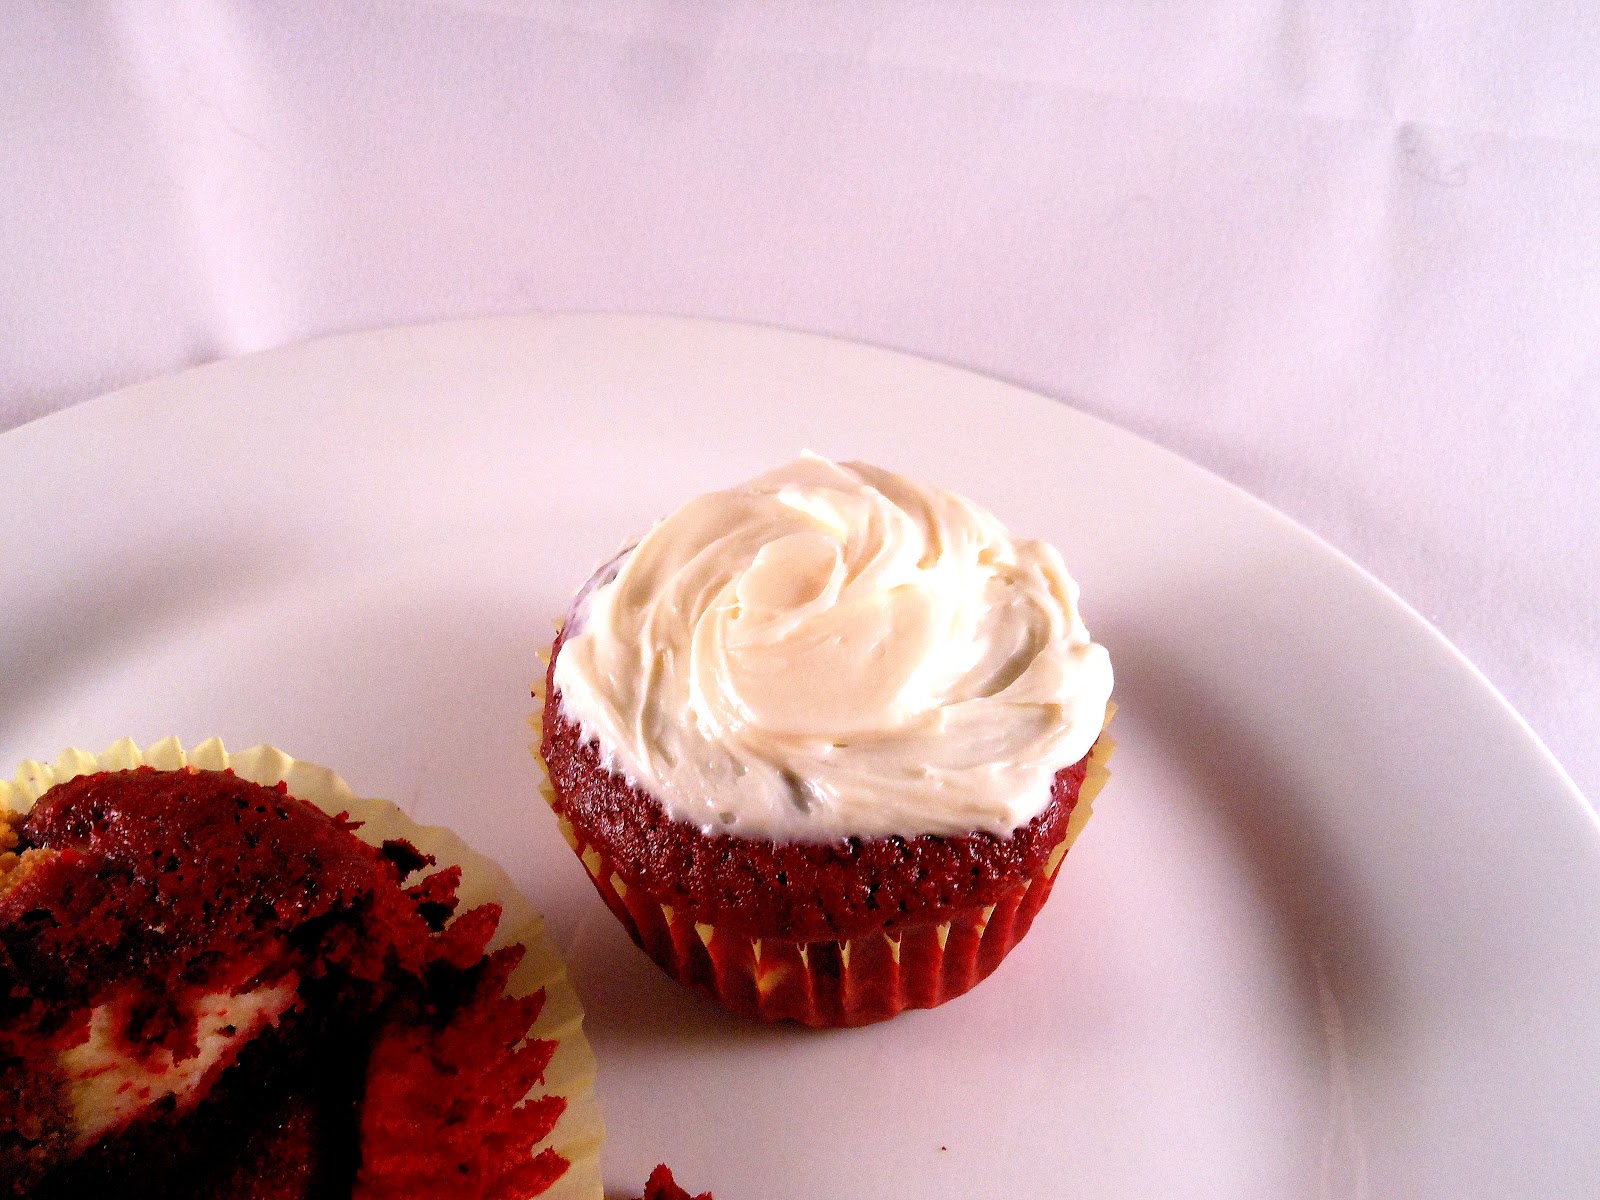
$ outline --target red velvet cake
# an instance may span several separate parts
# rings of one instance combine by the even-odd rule
[[[1049,807],[1008,839],[982,833],[946,837],[850,839],[840,842],[781,842],[704,834],[693,825],[669,819],[658,801],[600,763],[598,749],[562,711],[560,693],[551,682],[562,643],[557,636],[547,677],[541,748],[563,832],[588,867],[598,893],[634,939],[666,972],[743,1016],[831,1027],[870,1024],[909,1008],[932,1007],[967,991],[991,972],[1024,934],[1049,893],[1067,846],[1078,827],[1071,820],[1092,760],[1102,778],[1110,739],[1098,739],[1094,753],[1056,774]]]
[[[543,1074],[555,1044],[526,1038],[544,995],[510,998],[504,988],[522,947],[484,953],[501,915],[493,904],[455,915],[459,867],[421,874],[433,861],[402,840],[369,847],[343,822],[288,794],[219,771],[140,769],[79,776],[48,790],[24,816],[0,816],[0,1196],[206,1197],[525,1198],[545,1190],[568,1165],[553,1151],[534,1152],[563,1111],[560,1097],[525,1099]]]
[[[553,646],[544,682],[541,750],[560,827],[606,903],[636,942],[669,974],[743,1016],[824,1026],[862,1025],[955,998],[989,975],[1028,930],[1107,772],[1110,664],[1076,615],[1076,587],[1049,546],[1012,538],[994,518],[956,495],[922,488],[879,468],[807,458],[740,487],[694,499],[603,569],[581,592]]]
[[[708,1192],[692,1195],[677,1183],[670,1169],[664,1164],[658,1164],[649,1177],[641,1200],[714,1200],[712,1193]]]

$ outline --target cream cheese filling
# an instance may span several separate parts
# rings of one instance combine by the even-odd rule
[[[186,1006],[188,1018],[193,1021],[197,1053],[179,1059],[162,1046],[141,1057],[129,1054],[120,1027],[124,1019],[115,1003],[100,1004],[91,1011],[86,1039],[57,1055],[80,1149],[128,1123],[162,1099],[173,1096],[179,1112],[200,1099],[211,1078],[233,1063],[241,1049],[268,1025],[274,1025],[298,1000],[298,976],[292,973],[273,983],[237,993],[222,991],[199,994]]]
[[[985,831],[1003,837],[1045,809],[1055,772],[1085,756],[1102,728],[1113,679],[1107,651],[1091,640],[1077,609],[1078,589],[1055,549],[1041,541],[1014,539],[996,518],[969,501],[861,463],[837,464],[808,455],[744,485],[697,498],[661,523],[596,578],[578,602],[554,671],[564,713],[599,743],[605,764],[657,798],[671,815],[710,832],[793,841]]]

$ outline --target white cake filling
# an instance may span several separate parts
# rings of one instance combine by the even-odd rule
[[[268,1025],[274,1025],[298,1001],[298,975],[291,974],[271,984],[239,993],[215,992],[197,995],[185,1008],[194,1025],[197,1053],[179,1059],[162,1046],[138,1058],[129,1054],[122,1033],[125,1016],[116,1003],[104,1003],[91,1010],[87,1039],[57,1055],[80,1149],[123,1126],[167,1096],[174,1096],[179,1112],[200,1099],[213,1074],[231,1065],[242,1048]]]

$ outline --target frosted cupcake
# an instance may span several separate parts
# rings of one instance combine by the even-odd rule
[[[1112,667],[1077,613],[1077,587],[1052,546],[1012,537],[998,520],[969,501],[861,463],[838,465],[810,455],[746,484],[692,500],[606,567],[583,589],[552,649],[541,728],[553,809],[601,895],[633,938],[666,972],[744,1016],[825,1026],[861,1025],[960,996],[992,971],[1031,925],[1104,777]]]

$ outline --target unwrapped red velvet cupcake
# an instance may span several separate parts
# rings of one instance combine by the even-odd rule
[[[187,752],[171,738],[144,750],[125,740],[97,756],[68,750],[53,766],[30,761],[0,795],[0,1196],[255,1200],[342,1196],[362,1200],[449,1200],[599,1197],[599,1119],[592,1093],[593,1060],[580,1029],[581,1009],[540,920],[500,871],[445,830],[414,825],[392,804],[356,798],[335,774],[264,746],[230,756],[216,739]]]
[[[542,752],[561,829],[630,936],[669,974],[744,1016],[825,1026],[862,1025],[959,996],[993,971],[1033,921],[1105,775],[1112,666],[1077,614],[1077,587],[1052,546],[1011,536],[998,520],[969,501],[861,463],[838,465],[810,455],[749,483],[692,500],[602,569],[581,592],[554,644],[543,691]]]

